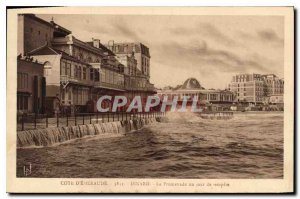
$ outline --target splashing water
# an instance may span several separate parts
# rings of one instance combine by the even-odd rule
[[[157,178],[249,178],[283,178],[283,112],[255,112],[235,113],[232,120],[210,120],[202,119],[195,114],[187,112],[188,113],[168,113],[166,120],[160,123],[149,124],[137,131],[127,133],[122,137],[116,137],[107,139],[87,138],[80,139],[73,142],[52,147],[17,149],[17,176],[23,176],[22,169],[24,164],[32,163],[32,173],[30,177],[75,177],[96,178],[100,177]]]

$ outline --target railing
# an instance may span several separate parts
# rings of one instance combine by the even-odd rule
[[[153,91],[154,93],[155,89],[154,88],[140,87],[136,87],[126,86],[126,90],[133,91]]]
[[[127,121],[131,119],[137,119],[148,118],[161,117],[165,115],[165,113],[161,112],[121,112],[108,112],[104,113],[99,112],[95,113],[83,113],[70,115],[66,114],[67,115],[58,114],[54,115],[42,114],[17,114],[17,131],[20,131],[36,129],[42,129],[50,127],[71,126],[98,123],[110,122],[119,121]]]
[[[72,76],[64,75],[60,75],[60,81],[63,82],[68,82],[68,81],[73,83],[77,83],[87,85],[93,85],[93,81],[87,79],[89,77],[86,77],[86,79],[80,79],[76,78]]]
[[[105,88],[109,88],[116,89],[124,90],[124,85],[113,84],[104,82],[95,82],[95,87]]]
[[[156,90],[153,84],[146,84],[146,85],[142,87],[140,86],[141,87],[134,85],[128,85],[125,87],[127,91],[128,90],[143,91],[156,91]]]

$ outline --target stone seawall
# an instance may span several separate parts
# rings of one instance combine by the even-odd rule
[[[76,139],[81,138],[88,136],[100,136],[102,135],[106,137],[112,136],[119,136],[123,135],[128,132],[140,129],[145,125],[155,122],[159,122],[161,118],[157,117],[158,118],[151,118],[137,119],[125,121],[121,121],[102,123],[81,125],[66,127],[55,127],[51,128],[30,130],[22,131],[17,132],[17,147],[23,147],[46,146],[51,146],[58,143],[61,143]]]

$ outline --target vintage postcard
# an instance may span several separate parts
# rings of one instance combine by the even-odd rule
[[[53,7],[40,8],[7,9],[7,184],[7,192],[14,193],[290,193],[294,191],[294,7],[288,7]]]

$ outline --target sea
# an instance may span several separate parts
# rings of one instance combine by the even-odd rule
[[[96,136],[78,139],[73,141],[49,147],[29,148],[17,148],[17,177],[24,177],[24,165],[30,165],[31,172],[29,177],[50,178],[179,178],[186,179],[190,178],[197,179],[283,179],[283,112],[235,112],[233,118],[227,120],[203,119],[195,113],[168,113],[162,122],[149,124],[137,131],[131,132],[119,137],[101,138]]]

